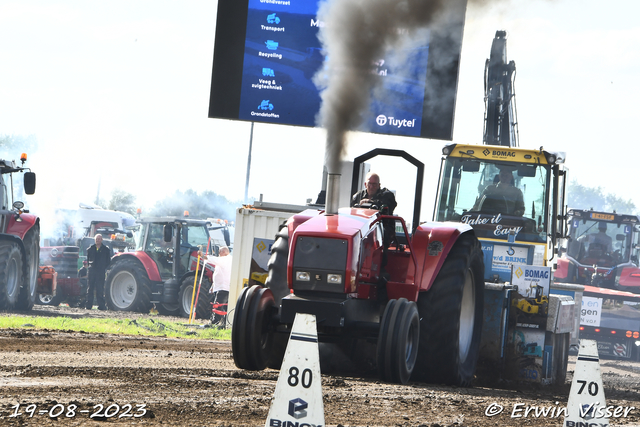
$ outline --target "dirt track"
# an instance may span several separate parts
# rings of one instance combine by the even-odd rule
[[[99,425],[104,422],[120,425],[167,425],[256,426],[264,425],[273,395],[278,374],[275,370],[256,372],[238,370],[234,365],[229,342],[130,337],[30,330],[0,330],[0,425]],[[562,426],[562,418],[541,417],[511,418],[512,409],[530,406],[559,408],[566,404],[573,368],[572,357],[566,386],[551,389],[527,385],[504,384],[497,388],[476,387],[465,389],[416,383],[403,386],[382,383],[373,377],[366,379],[323,374],[322,385],[326,425],[351,426]],[[601,366],[608,405],[635,406],[626,418],[611,418],[610,425],[640,425],[640,363],[602,361]],[[86,315],[86,310],[37,307],[33,314],[80,316]],[[484,414],[493,403],[505,407],[501,414],[491,417]],[[106,411],[112,417],[99,419],[90,415]],[[94,311],[90,315],[103,316],[115,314]]]

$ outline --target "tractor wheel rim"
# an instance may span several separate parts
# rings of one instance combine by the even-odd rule
[[[461,306],[460,318],[459,341],[459,357],[461,362],[465,361],[469,353],[474,333],[475,319],[475,294],[474,277],[471,269],[466,269]]]
[[[406,351],[406,363],[408,367],[412,369],[415,362],[415,356],[414,352],[416,352],[417,348],[416,343],[418,339],[418,332],[412,323],[410,326],[407,334]]]
[[[52,295],[38,294],[38,298],[40,302],[44,304],[48,304],[53,300],[53,296]]]
[[[15,297],[19,289],[18,276],[18,264],[15,259],[11,259],[8,266],[6,274],[7,280],[7,291],[10,296]]]
[[[188,314],[190,313],[191,308],[191,304],[193,293],[193,285],[187,285],[183,293],[182,303],[183,311]],[[194,300],[194,305],[195,303],[195,298]]]
[[[137,293],[137,282],[131,273],[127,271],[122,271],[117,273],[112,281],[110,293],[111,293],[112,300],[116,308],[124,310],[129,309],[135,300]]]
[[[38,266],[38,262],[34,256],[29,262],[29,287],[30,295],[34,295],[36,291],[37,285]],[[31,254],[35,253],[33,250]]]

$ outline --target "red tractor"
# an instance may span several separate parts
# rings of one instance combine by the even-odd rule
[[[382,214],[372,206],[334,210],[329,203],[326,211],[308,210],[289,218],[277,234],[268,266],[269,275],[264,288],[258,285],[243,289],[236,304],[232,333],[232,347],[235,364],[241,369],[260,370],[266,367],[278,368],[282,362],[286,341],[297,312],[316,315],[319,341],[353,349],[369,347],[380,377],[385,381],[403,383],[413,380],[468,386],[474,376],[481,337],[484,297],[484,265],[481,247],[471,227],[461,223],[425,223],[417,226],[420,204],[416,203],[414,210],[414,231],[410,234],[403,218]],[[418,184],[415,191],[420,194],[423,164],[405,153],[394,150],[375,150],[366,157],[356,159],[354,169],[367,159],[379,154],[402,156],[418,167]]]
[[[43,271],[44,268],[54,269],[56,273],[56,282],[55,291],[48,286],[44,286],[38,289],[38,293],[36,301],[37,304],[51,306],[57,306],[66,301],[70,307],[84,307],[86,299],[87,289],[86,281],[82,282],[78,276],[79,246],[45,246],[40,248],[40,270],[45,274],[49,274],[49,270]]]
[[[137,220],[138,226],[135,237],[136,247],[134,251],[116,253],[112,259],[105,283],[105,299],[109,309],[119,311],[135,311],[148,313],[154,303],[159,314],[189,317],[193,296],[193,289],[197,267],[197,254],[200,247],[203,252],[211,253],[208,228],[210,222],[185,218],[163,217]],[[196,317],[209,318],[211,314],[210,294],[212,267],[208,263],[201,282],[202,268],[198,272],[196,287],[200,289],[197,300]]]
[[[39,256],[39,218],[24,208],[24,203],[20,201],[13,201],[13,173],[19,172],[24,174],[23,180],[24,192],[29,195],[35,193],[36,175],[27,168],[17,166],[14,161],[0,160],[0,201],[2,208],[0,230],[0,310],[9,310],[14,309],[29,310],[33,307],[36,298]],[[25,153],[20,157],[23,166],[27,157]]]

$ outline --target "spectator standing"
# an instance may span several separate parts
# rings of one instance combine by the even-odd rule
[[[213,256],[201,255],[204,261],[214,266],[213,282],[209,292],[215,293],[214,300],[214,304],[227,304],[229,296],[230,282],[232,259],[229,248],[225,246],[221,246],[218,251],[219,256]],[[212,325],[219,325],[224,327],[226,323],[226,315],[221,315],[214,312],[212,316]],[[226,306],[225,308],[220,311],[226,311]]]
[[[101,234],[96,234],[95,239],[95,243],[89,247],[87,251],[88,271],[88,289],[86,309],[93,309],[94,293],[96,298],[99,310],[106,310],[104,291],[104,286],[106,271],[110,264],[112,255],[111,249],[102,243],[103,238]]]

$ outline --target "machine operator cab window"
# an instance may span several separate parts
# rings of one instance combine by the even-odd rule
[[[515,186],[515,180],[513,174],[515,168],[508,166],[498,166],[499,173],[493,177],[493,183],[483,188],[473,206],[473,210],[488,213],[501,213],[521,217],[524,213],[524,197],[522,192],[519,188]]]
[[[567,255],[577,260],[579,264],[590,265],[598,265],[602,267],[612,267],[621,263],[634,260],[632,256],[632,250],[635,246],[631,240],[634,225],[588,219],[575,219],[571,222],[567,250]]]
[[[476,158],[449,158],[444,161],[436,210],[436,220],[462,222],[472,226],[480,238],[492,238],[507,239],[510,231],[514,231],[518,236],[518,240],[534,242],[546,242],[549,221],[547,203],[549,196],[546,191],[549,187],[550,169],[548,165],[483,160]]]
[[[164,223],[143,223],[139,233],[146,236],[146,238],[141,246],[143,246],[143,250],[153,259],[157,266],[161,277],[170,277],[173,273],[173,240],[167,243],[164,238]]]
[[[178,268],[178,273],[183,274],[190,270],[191,256],[201,248],[205,252],[211,254],[211,247],[208,247],[209,243],[209,234],[206,226],[198,224],[177,224],[180,235],[180,245],[179,249],[180,253],[180,262]]]

